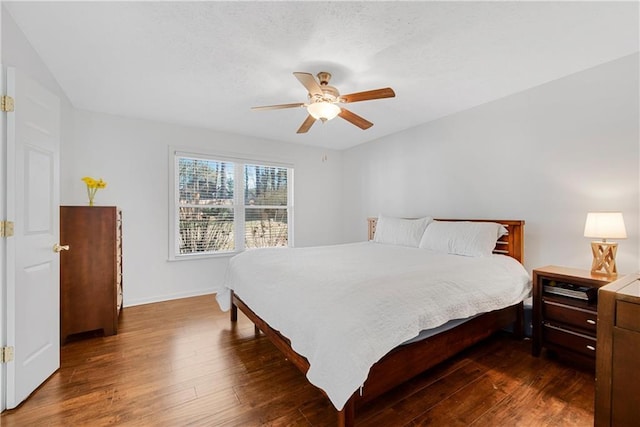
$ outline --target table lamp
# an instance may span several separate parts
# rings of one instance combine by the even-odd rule
[[[625,239],[627,236],[622,213],[620,212],[588,212],[584,232],[585,237],[602,239],[602,241],[592,241],[591,244],[593,259],[591,273],[602,273],[613,276],[617,275],[617,269],[615,259],[618,243],[607,242],[607,239]]]

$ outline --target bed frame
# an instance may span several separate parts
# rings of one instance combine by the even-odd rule
[[[373,365],[363,386],[352,395],[343,408],[337,413],[338,427],[350,427],[354,425],[356,409],[361,405],[445,360],[507,326],[512,325],[515,337],[521,339],[523,332],[523,302],[513,306],[480,315],[454,328],[424,340],[395,348]],[[306,374],[309,368],[308,360],[291,349],[289,340],[271,327],[255,313],[236,295],[231,292],[231,321],[236,323],[238,307],[255,325],[256,330],[261,330],[284,354],[296,367]],[[484,222],[495,222],[503,224],[508,230],[508,235],[503,236],[497,243],[493,253],[508,255],[523,263],[524,221],[518,220],[476,220],[465,221]],[[377,218],[368,218],[369,241],[374,237]],[[459,218],[447,221],[464,221]]]

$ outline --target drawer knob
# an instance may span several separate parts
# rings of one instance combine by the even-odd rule
[[[588,324],[595,325],[596,323],[596,321],[591,319],[587,319],[586,321]]]
[[[596,350],[594,346],[588,345],[586,345],[586,348],[592,351],[595,351]]]

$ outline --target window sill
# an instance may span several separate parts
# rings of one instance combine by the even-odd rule
[[[228,252],[213,254],[202,254],[186,255],[169,257],[168,262],[176,262],[196,260],[210,259],[223,258],[230,258],[240,253],[239,251],[234,251],[232,252]]]

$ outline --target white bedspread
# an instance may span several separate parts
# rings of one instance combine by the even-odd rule
[[[421,330],[436,327],[452,319],[464,318],[516,304],[529,295],[531,285],[527,272],[516,260],[502,255],[480,258],[441,254],[429,250],[366,242],[344,245],[304,248],[278,248],[247,251],[232,258],[227,271],[224,288],[217,293],[217,300],[223,311],[230,309],[230,288],[256,313],[272,327],[290,340],[293,349],[308,360],[310,365],[307,376],[311,383],[324,390],[336,408],[341,409],[349,398],[365,381],[371,366],[396,346],[418,335]]]

